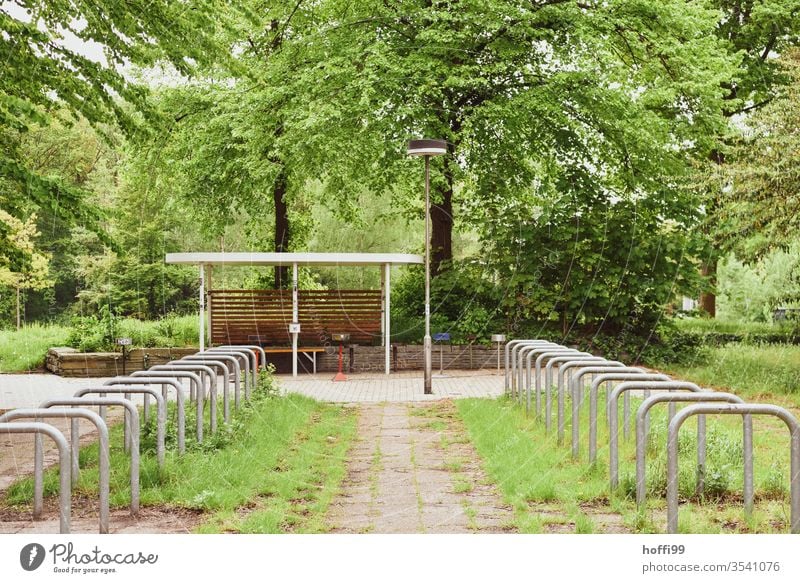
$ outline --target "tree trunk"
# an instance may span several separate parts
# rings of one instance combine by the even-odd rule
[[[700,272],[703,277],[708,279],[708,283],[709,287],[708,291],[702,292],[699,299],[699,311],[709,317],[716,318],[716,297],[717,269],[719,249],[713,233],[709,233],[709,227],[706,225],[705,230],[712,246],[712,250],[710,256],[701,265]],[[709,157],[712,162],[718,165],[722,165],[726,163],[724,152],[715,149],[710,153]],[[716,212],[719,206],[719,200],[714,195],[707,206],[707,211],[711,217]]]
[[[713,257],[707,262],[703,262],[701,266],[701,275],[708,278],[708,282],[711,287],[711,291],[701,293],[699,301],[699,310],[704,314],[712,318],[716,318],[716,297],[714,290],[716,285],[717,263],[717,258]]]
[[[276,252],[286,252],[289,250],[291,233],[287,206],[284,199],[286,192],[286,178],[285,169],[282,167],[280,172],[276,178],[273,193],[275,216],[275,220],[274,231],[275,235],[274,242],[274,248]],[[284,289],[290,287],[289,266],[276,266],[274,273],[274,281],[276,289]]]
[[[21,320],[20,297],[20,287],[16,287],[16,328],[18,332],[21,328]]]
[[[450,262],[452,258],[452,241],[453,223],[452,208],[453,186],[453,173],[449,159],[444,159],[444,167],[445,187],[440,193],[442,199],[432,201],[430,210],[431,218],[431,272],[433,277],[442,271],[442,262]]]

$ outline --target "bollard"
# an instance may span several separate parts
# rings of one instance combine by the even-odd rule
[[[71,418],[71,487],[77,486],[78,477],[78,465],[79,433],[74,425],[78,418],[83,418],[92,422],[98,430],[99,438],[99,534],[105,534],[109,532],[109,488],[110,481],[109,440],[107,426],[98,414],[88,409],[78,408],[59,410],[50,409],[50,405],[46,401],[38,408],[19,408],[7,412],[0,417],[0,423],[5,423],[19,419]],[[35,444],[34,476],[34,518],[41,518],[43,506],[43,452],[41,444],[41,434],[36,432],[35,438],[39,443]]]
[[[654,405],[664,402],[672,404],[679,402],[725,402],[739,404],[744,404],[743,400],[738,396],[728,393],[708,391],[702,391],[685,394],[663,393],[649,397],[642,403],[637,411],[636,422],[636,497],[638,507],[643,508],[646,502],[646,461],[648,417],[649,411]],[[698,495],[703,492],[704,486],[706,459],[706,432],[705,415],[701,413],[698,417],[697,436],[697,474],[696,491]],[[743,442],[745,446],[743,453],[745,467],[745,475],[753,476],[752,425],[751,416],[745,415],[743,425]],[[753,497],[745,501],[745,507],[752,511]],[[668,418],[668,425],[674,416]]]
[[[609,426],[609,464],[610,486],[611,490],[617,489],[618,481],[618,401],[619,395],[627,391],[644,389],[648,392],[652,389],[671,390],[687,390],[701,393],[701,389],[697,384],[680,381],[626,381],[615,387],[608,400]]]
[[[59,502],[60,534],[69,534],[71,526],[71,498],[70,455],[69,446],[63,434],[55,428],[48,424],[35,422],[31,423],[0,423],[0,433],[5,434],[23,433],[39,435],[43,434],[53,439],[59,451]]]
[[[678,436],[681,425],[692,415],[709,414],[760,415],[774,416],[783,420],[790,432],[790,489],[791,508],[790,531],[794,534],[800,534],[800,425],[797,420],[789,411],[776,405],[758,404],[700,404],[688,406],[681,410],[669,424],[667,446],[667,533],[677,533],[678,529]],[[745,479],[745,488],[752,487],[752,475]],[[745,463],[745,471],[749,467]]]
[[[589,437],[589,460],[592,465],[596,462],[597,454],[597,435],[598,413],[598,395],[599,387],[605,382],[610,383],[614,380],[621,381],[632,380],[639,380],[643,381],[654,380],[658,380],[669,381],[670,379],[667,375],[659,374],[627,372],[628,367],[618,369],[620,372],[614,372],[601,374],[593,380],[590,389],[590,414]],[[606,423],[609,424],[608,405],[606,408]],[[624,392],[625,397],[629,396],[630,392]],[[607,401],[609,396],[607,393]]]

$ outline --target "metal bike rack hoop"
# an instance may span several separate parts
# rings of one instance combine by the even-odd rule
[[[592,367],[601,366],[614,368],[615,367],[625,367],[623,363],[606,359],[602,357],[578,358],[562,361],[568,357],[560,357],[551,360],[548,366],[555,361],[559,363],[557,374],[558,378],[557,388],[558,406],[558,435],[557,440],[558,444],[562,444],[564,439],[566,415],[565,414],[565,397],[567,373],[572,369],[576,369],[580,370],[585,367]]]
[[[148,378],[161,377],[171,377],[179,380],[185,378],[190,380],[190,403],[193,399],[192,395],[200,394],[203,389],[203,381],[199,374],[190,371],[162,370],[147,370],[133,372],[130,377]],[[203,435],[203,423],[202,414],[203,406],[200,402],[197,406],[197,411],[196,430],[198,443],[202,443]],[[145,403],[149,402],[149,395],[145,395],[146,400]],[[145,420],[149,419],[145,408]]]
[[[194,371],[201,375],[203,379],[207,379],[209,387],[209,403],[210,429],[212,434],[216,432],[217,420],[217,374],[213,367],[204,365],[178,361],[172,361],[164,365],[159,365],[151,367],[148,371]],[[198,418],[203,419],[203,413],[204,403],[206,392],[204,387],[201,393],[196,400],[197,405],[197,414]]]
[[[229,387],[229,369],[225,362],[221,360],[213,360],[203,357],[198,360],[192,357],[185,357],[180,360],[171,362],[168,364],[179,364],[183,363],[192,364],[202,364],[211,367],[215,367],[220,370],[218,376],[221,376],[223,381],[223,416],[225,423],[230,423]],[[216,410],[215,404],[211,406]],[[217,399],[213,398],[212,403]],[[213,414],[211,419],[214,419]]]
[[[5,423],[20,419],[33,419],[37,423],[39,419],[54,418],[71,418],[71,485],[76,486],[78,478],[78,464],[79,432],[76,426],[79,417],[93,422],[99,433],[99,480],[98,484],[99,496],[99,534],[109,533],[109,500],[110,480],[109,439],[107,426],[96,412],[83,408],[75,408],[59,410],[52,409],[46,403],[38,408],[20,408],[8,411],[0,417],[0,423]],[[43,511],[43,465],[44,459],[43,446],[40,433],[36,433],[34,455],[34,506],[33,513],[34,519],[40,518]]]
[[[669,376],[658,373],[645,373],[627,372],[627,367],[618,369],[618,372],[610,372],[601,374],[593,380],[590,389],[590,413],[589,436],[589,460],[591,464],[595,463],[597,458],[597,435],[598,413],[598,394],[600,386],[605,382],[609,383],[613,381],[658,380],[669,381]],[[629,416],[630,400],[629,401],[630,392],[625,392],[623,402],[623,420],[625,424]],[[609,421],[608,407],[606,407],[606,421],[608,427]]]
[[[59,451],[59,481],[60,485],[59,500],[60,534],[70,534],[71,510],[70,453],[68,444],[62,433],[52,426],[45,423],[34,423],[0,423],[0,434],[22,433],[27,434],[45,434],[55,442]]]
[[[629,373],[645,373],[642,369],[635,367],[613,365],[611,366],[592,366],[579,368],[570,374],[566,385],[566,390],[570,392],[572,401],[571,413],[572,417],[571,429],[572,439],[572,455],[573,459],[579,458],[580,418],[580,410],[583,400],[583,380],[586,374],[594,375],[602,373],[612,373],[616,371],[625,371]],[[666,376],[664,380],[668,380]]]
[[[723,402],[744,404],[743,400],[736,395],[729,393],[709,391],[686,393],[663,393],[651,396],[642,403],[637,411],[636,422],[636,497],[638,507],[643,508],[646,502],[646,462],[648,417],[650,409],[655,405],[666,401],[672,406],[676,403]],[[706,459],[706,430],[705,415],[701,413],[698,417],[697,432],[697,468],[696,491],[698,495],[702,494],[704,486]],[[753,461],[752,420],[750,415],[744,416],[743,430],[744,484],[753,483]],[[753,504],[753,488],[745,489],[745,508],[751,511]],[[668,417],[668,425],[674,417],[674,413]]]
[[[185,453],[185,406],[182,383],[176,379],[165,376],[159,377],[116,377],[103,383],[104,386],[140,386],[161,385],[162,389],[162,402],[157,402],[159,409],[157,417],[163,417],[164,425],[162,429],[162,436],[165,432],[167,419],[167,387],[170,386],[175,389],[177,402],[177,420],[178,428],[177,433],[179,454]],[[143,397],[148,398],[150,393],[145,392]],[[125,398],[129,399],[129,394],[125,392]]]
[[[609,466],[610,486],[611,490],[615,490],[618,484],[619,449],[618,444],[618,397],[626,391],[639,390],[645,390],[647,398],[651,389],[670,391],[675,390],[685,390],[697,392],[702,392],[701,388],[693,383],[681,381],[626,381],[616,386],[608,399],[609,425]]]
[[[789,411],[776,405],[760,404],[729,404],[725,405],[700,404],[687,406],[675,415],[668,428],[667,451],[667,521],[669,533],[677,533],[678,527],[678,435],[681,426],[691,415],[708,414],[765,415],[777,417],[785,423],[790,433],[790,488],[791,510],[790,529],[793,534],[800,534],[800,425],[797,420]]]

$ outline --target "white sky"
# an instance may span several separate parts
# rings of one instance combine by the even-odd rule
[[[55,31],[49,31],[51,35],[60,35],[60,38],[54,36],[53,42],[104,66],[108,65],[104,52],[104,46],[94,41],[85,41],[77,37],[71,30],[60,29]],[[8,15],[13,18],[27,23],[31,23],[31,16],[29,12],[15,3],[8,0],[3,0],[0,4],[0,9]],[[72,26],[77,29],[83,28],[85,22],[78,21],[73,21]],[[45,26],[40,22],[37,28],[42,31],[46,31]]]
[[[70,30],[60,28],[56,30],[47,30],[44,24],[40,22],[37,28],[44,32],[48,32],[53,38],[53,42],[75,53],[85,57],[105,67],[109,66],[104,45],[93,41],[87,41],[78,37]],[[152,87],[159,86],[176,86],[185,84],[188,80],[180,75],[169,65],[143,69],[127,64],[117,69],[129,80],[144,83]],[[32,18],[29,12],[12,1],[6,0],[0,0],[0,11],[17,20],[30,23]],[[85,20],[75,20],[69,25],[74,29],[80,31],[85,25]]]

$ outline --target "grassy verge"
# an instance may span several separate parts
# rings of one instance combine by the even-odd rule
[[[700,333],[735,334],[739,335],[780,334],[786,334],[791,333],[794,327],[792,322],[776,323],[731,321],[713,318],[674,318],[673,322],[678,329],[685,332]]]
[[[51,346],[68,346],[73,329],[68,326],[32,323],[19,330],[0,330],[0,373],[24,372],[43,368],[47,351]],[[131,337],[134,347],[180,347],[196,345],[198,336],[198,323],[197,316],[169,316],[157,321],[144,321],[131,318],[117,319],[114,337]],[[78,340],[86,344],[85,348],[89,351],[114,349],[113,345],[102,345],[104,341],[97,339],[92,330],[78,330]]]
[[[64,345],[69,332],[67,327],[55,325],[29,324],[19,331],[13,330],[0,331],[0,373],[4,373],[33,370],[43,367],[46,353],[51,346]]]
[[[677,364],[670,363],[657,365],[661,369],[677,377],[689,380],[705,386],[732,391],[746,399],[756,399],[792,407],[800,407],[800,346],[777,344],[748,345],[742,344],[730,344],[722,346],[705,348],[697,358],[687,363]]]
[[[179,347],[196,345],[199,333],[197,314],[182,316],[168,316],[159,320],[145,321],[132,318],[126,318],[119,320],[118,336],[131,338],[135,347]]]
[[[515,526],[522,532],[665,532],[666,451],[665,444],[666,410],[653,409],[647,463],[648,507],[644,512],[637,511],[634,499],[635,448],[633,441],[620,439],[620,488],[610,493],[608,473],[608,432],[603,420],[598,425],[598,461],[593,467],[587,462],[588,412],[584,409],[581,416],[581,458],[573,461],[569,443],[571,428],[567,423],[565,445],[558,445],[554,434],[546,435],[542,424],[526,417],[523,409],[506,399],[493,400],[467,399],[457,401],[458,411],[483,462],[485,470],[515,511]],[[752,517],[745,517],[741,505],[742,474],[741,451],[741,422],[728,417],[708,420],[709,451],[706,494],[701,499],[694,494],[695,422],[688,421],[680,435],[680,458],[679,488],[681,499],[680,532],[788,532],[788,435],[782,424],[763,419],[756,419],[755,458],[756,509]]]
[[[325,530],[323,516],[345,472],[345,455],[355,432],[355,418],[350,410],[322,403],[297,395],[261,398],[238,412],[235,422],[202,445],[190,444],[186,455],[178,456],[173,450],[168,452],[165,468],[159,472],[156,462],[151,430],[145,428],[142,444],[141,477],[141,505],[161,505],[202,510],[208,513],[208,520],[199,528],[199,532],[319,532]],[[129,477],[129,458],[123,454],[121,428],[117,425],[111,430],[111,506],[127,506],[130,500]],[[97,446],[91,445],[81,449],[82,471],[76,493],[97,497]],[[32,480],[28,478],[11,485],[1,505],[29,505],[32,498]],[[58,472],[54,467],[45,474],[45,494],[52,496],[57,494]],[[187,437],[191,437],[191,424],[187,424]]]

